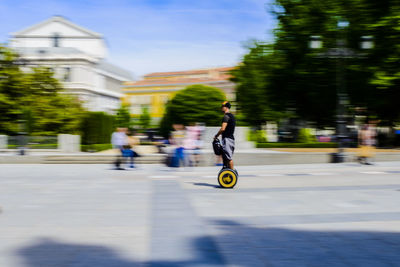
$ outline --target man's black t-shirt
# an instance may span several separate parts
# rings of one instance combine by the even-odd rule
[[[234,132],[236,124],[236,121],[234,115],[230,113],[226,113],[223,118],[222,122],[226,122],[227,124],[227,126],[225,130],[222,134],[222,138],[229,138],[234,139]]]

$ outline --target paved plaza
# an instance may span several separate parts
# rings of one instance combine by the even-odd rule
[[[239,181],[235,189],[222,189],[217,186],[217,167],[176,170],[171,170],[160,165],[143,165],[134,170],[117,171],[106,165],[46,165],[28,164],[0,165],[0,267],[113,267],[146,266],[361,266],[400,266],[400,162],[387,162],[369,166],[350,164],[282,165],[237,167],[240,173]]]

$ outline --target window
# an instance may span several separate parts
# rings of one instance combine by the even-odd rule
[[[52,38],[53,38],[53,47],[59,47],[59,41],[60,37],[58,33],[55,33]]]
[[[65,67],[64,70],[63,81],[66,82],[71,82],[71,68],[69,67]]]
[[[147,95],[135,95],[130,97],[130,102],[133,104],[141,104],[150,105],[151,103],[151,96]]]

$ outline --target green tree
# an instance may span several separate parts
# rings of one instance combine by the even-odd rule
[[[151,118],[150,116],[148,107],[143,107],[142,110],[142,112],[139,118],[139,124],[141,128],[141,129],[145,130],[149,128],[150,126]]]
[[[288,116],[313,123],[321,127],[335,125],[336,99],[336,60],[319,57],[318,53],[326,52],[326,50],[315,52],[310,49],[309,44],[310,37],[316,35],[322,36],[326,48],[335,46],[335,39],[338,33],[336,27],[338,11],[338,5],[333,1],[302,0],[298,1],[290,0],[277,0],[274,12],[278,21],[278,25],[275,31],[275,41],[272,45],[271,60],[273,67],[266,70],[266,83],[270,106],[275,111],[284,113]]]
[[[270,97],[268,75],[276,65],[276,58],[270,45],[259,42],[252,42],[246,46],[249,50],[249,53],[244,56],[241,64],[231,72],[233,76],[231,80],[237,84],[236,90],[236,94],[240,112],[244,117],[246,122],[252,126],[258,127],[267,121],[277,121],[283,116],[282,112],[273,111],[273,105],[269,99]]]
[[[80,123],[83,117],[85,111],[82,107],[81,103],[74,97],[64,94],[61,84],[53,77],[53,73],[47,68],[34,68],[29,72],[22,72],[20,68],[20,61],[17,54],[5,47],[0,45],[0,132],[11,135],[16,134],[19,130],[19,124],[23,121],[25,125],[25,130],[32,134],[36,134],[53,135],[59,133],[78,133],[80,129]]]
[[[117,127],[121,127],[128,128],[132,126],[132,122],[129,110],[127,106],[123,105],[121,105],[119,109],[117,111],[115,121],[116,119],[116,125]]]
[[[16,63],[17,55],[7,48],[0,45],[0,117],[0,133],[11,134],[18,132],[18,126],[17,122],[21,117],[22,111],[18,108],[22,98],[25,94],[25,87],[23,83],[23,75]]]
[[[226,98],[225,94],[218,88],[201,85],[192,85],[194,86],[189,86],[177,93],[166,105],[166,111],[160,125],[162,135],[167,137],[172,124],[180,124],[187,125],[198,122],[202,122],[209,126],[216,126],[220,124],[221,120],[221,104]]]
[[[46,68],[35,68],[32,73],[25,74],[24,83],[29,91],[21,99],[20,109],[22,110],[22,116],[29,126],[29,132],[33,134],[48,135],[52,135],[60,133],[66,133],[79,134],[81,122],[86,112],[82,107],[81,102],[75,97],[62,93],[62,88],[59,82],[53,77],[53,73]]]
[[[375,46],[373,54],[370,58],[369,70],[374,74],[370,82],[374,89],[370,91],[366,101],[369,115],[374,115],[382,120],[382,124],[393,126],[397,123],[400,123],[400,111],[398,101],[400,98],[400,48],[399,44],[400,40],[400,1],[383,1],[381,4],[381,10],[378,14],[380,18],[375,21],[369,27],[371,34],[374,38],[375,42]]]
[[[264,107],[280,115],[285,114],[314,124],[320,127],[335,125],[336,120],[338,85],[338,71],[343,71],[346,86],[341,89],[348,95],[349,107],[361,107],[367,111],[367,115],[378,117],[387,125],[399,121],[400,112],[396,105],[400,95],[399,89],[400,71],[398,62],[400,58],[400,49],[398,45],[400,38],[400,30],[398,26],[400,22],[399,2],[391,0],[376,1],[372,0],[276,0],[271,8],[278,21],[273,44],[257,42],[249,46],[249,52],[243,57],[243,61],[233,73],[233,79],[237,84],[237,89],[239,105],[245,114],[253,114],[252,120],[253,125],[264,121],[268,114],[255,115],[254,110],[262,111]],[[338,38],[345,40],[347,46],[359,55],[345,60],[343,66],[338,68],[338,59],[320,56],[336,46]],[[375,47],[366,52],[359,48],[363,36],[374,36]],[[310,36],[322,37],[323,48],[316,51],[309,47]],[[345,29],[337,28],[338,20],[346,20],[350,25]]]

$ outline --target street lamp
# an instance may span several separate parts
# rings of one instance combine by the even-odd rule
[[[347,103],[347,96],[345,88],[344,69],[344,60],[347,58],[363,57],[363,54],[358,53],[349,48],[346,47],[346,43],[343,30],[349,26],[349,22],[344,20],[338,20],[337,27],[340,35],[336,42],[336,47],[328,49],[325,53],[319,53],[317,57],[326,58],[332,58],[336,59],[337,65],[336,75],[337,85],[337,109],[336,132],[338,147],[337,153],[332,153],[332,162],[335,163],[345,162],[344,147],[344,140],[347,136],[346,131],[346,118],[345,120],[346,112],[345,106]],[[323,47],[322,38],[319,36],[315,35],[310,37],[309,47],[312,49],[320,49]],[[363,36],[361,39],[360,47],[364,50],[373,48],[373,36]]]

